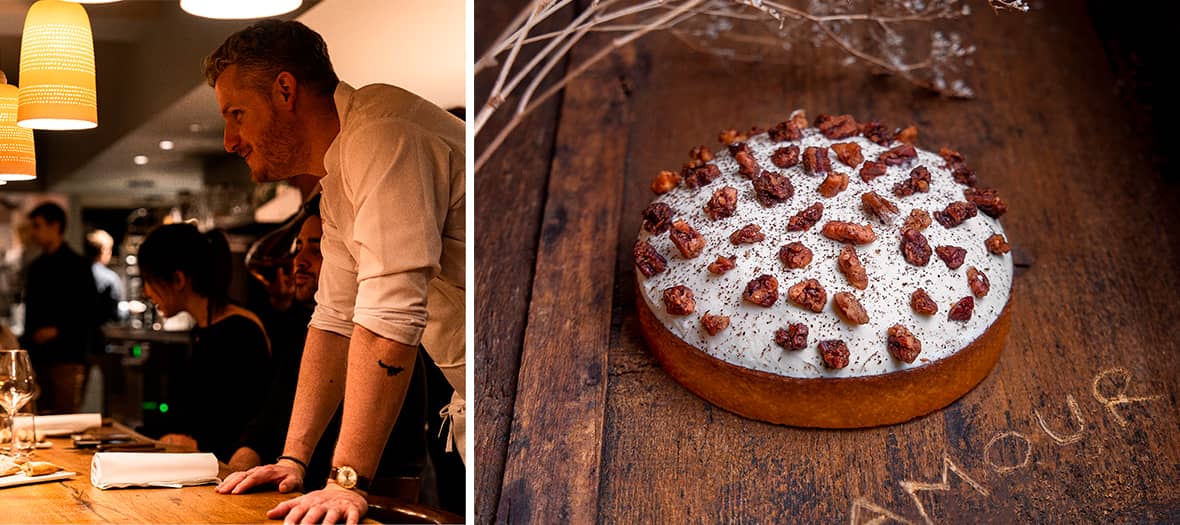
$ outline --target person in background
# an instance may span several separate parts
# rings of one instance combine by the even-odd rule
[[[227,292],[232,270],[231,256],[225,235],[217,229],[203,234],[194,225],[183,223],[162,226],[151,232],[139,247],[138,260],[146,295],[165,317],[188,311],[197,324],[191,331],[192,349],[187,363],[168,395],[171,407],[157,433],[162,442],[181,445],[213,453],[223,462],[230,460],[239,437],[249,421],[254,418],[267,394],[267,386],[271,371],[269,342],[261,323],[253,313],[229,302]]]
[[[327,487],[277,505],[267,516],[291,521],[356,523],[367,510],[366,489],[405,397],[420,342],[456,391],[448,408],[452,446],[465,453],[465,133],[462,121],[408,91],[384,84],[355,89],[337,79],[322,37],[298,21],[264,20],[230,36],[205,62],[205,72],[225,121],[225,149],[244,158],[256,182],[276,181],[307,173],[321,177],[324,261],[284,453],[289,459],[228,476],[217,491],[236,494],[262,484],[276,484],[283,493],[300,487],[306,474],[303,466],[342,400],[344,413]]]
[[[85,254],[91,262],[91,267],[98,294],[98,316],[97,321],[99,325],[111,322],[118,322],[126,315],[119,310],[120,303],[125,300],[123,282],[119,275],[108,267],[112,257],[114,241],[110,234],[100,229],[94,229],[87,234],[84,249]]]
[[[34,207],[29,213],[31,241],[41,249],[41,254],[29,264],[25,279],[25,325],[21,343],[28,351],[41,387],[41,395],[37,403],[38,411],[45,413],[75,413],[81,404],[85,375],[85,365],[92,339],[97,299],[96,287],[89,262],[64,242],[63,235],[66,223],[66,212],[56,203],[48,202]]]
[[[304,206],[309,215],[303,223],[294,247],[294,267],[293,276],[292,303],[286,311],[292,314],[288,323],[267,325],[275,358],[275,374],[267,401],[258,415],[246,428],[239,447],[229,462],[231,471],[241,471],[275,460],[282,452],[290,419],[308,325],[314,307],[322,256],[320,249],[322,226],[317,195]],[[402,411],[386,445],[375,482],[400,478],[421,478],[426,463],[425,410],[425,373],[420,363],[415,369]],[[330,468],[332,450],[338,434],[341,414],[338,410],[306,467],[309,475],[305,490],[322,488]],[[417,499],[417,487],[411,486],[399,495],[412,501]],[[279,337],[280,332],[288,337]]]

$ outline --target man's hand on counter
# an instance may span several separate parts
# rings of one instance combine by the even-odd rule
[[[284,524],[298,524],[339,523],[342,517],[347,525],[356,525],[368,509],[368,504],[364,496],[358,491],[351,490],[329,483],[325,488],[281,503],[266,513],[269,519],[278,519],[284,517]]]
[[[195,450],[199,450],[197,441],[191,436],[183,434],[177,434],[167,434],[161,437],[158,441],[163,444],[179,446]]]
[[[216,491],[223,494],[241,494],[255,487],[270,484],[275,484],[281,494],[301,489],[304,472],[301,467],[295,463],[283,460],[278,463],[254,467],[248,470],[232,473],[217,487]]]

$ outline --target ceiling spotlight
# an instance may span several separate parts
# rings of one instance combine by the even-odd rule
[[[140,166],[145,165],[149,162],[149,158],[145,155],[135,155],[133,159],[134,164]]]
[[[191,123],[188,128],[190,132],[194,133],[198,133],[202,131],[203,128],[202,128],[201,124],[197,123]]]
[[[287,13],[300,7],[302,0],[252,0],[247,2],[240,0],[181,0],[180,7],[191,14],[207,18],[222,19],[247,19],[269,17]]]
[[[174,149],[175,145],[173,141],[169,140],[161,140],[159,143],[159,148],[162,150],[169,151]]]

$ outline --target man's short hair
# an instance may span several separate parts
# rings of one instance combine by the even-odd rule
[[[332,66],[325,41],[318,33],[297,21],[284,21],[271,19],[258,22],[228,37],[225,42],[204,60],[204,73],[209,85],[214,88],[219,76],[231,65],[237,65],[254,87],[264,92],[268,91],[275,78],[283,71],[291,73],[300,85],[319,95],[332,95],[339,81]]]
[[[66,225],[66,214],[63,208],[57,204],[52,202],[46,202],[37,206],[30,211],[28,216],[30,220],[39,217],[48,224],[59,224],[59,231],[64,232]]]

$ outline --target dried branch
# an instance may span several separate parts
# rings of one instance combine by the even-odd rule
[[[652,31],[667,30],[696,49],[736,59],[764,60],[799,43],[834,46],[845,54],[847,62],[862,62],[870,67],[947,96],[969,98],[974,94],[960,75],[976,48],[963,43],[957,33],[940,31],[935,26],[967,16],[971,11],[958,0],[929,0],[922,2],[895,0],[870,2],[874,9],[844,12],[826,2],[815,0],[805,9],[774,0],[595,0],[560,30],[531,34],[568,6],[571,0],[537,0],[521,11],[474,65],[475,75],[495,69],[497,78],[474,122],[476,136],[511,95],[520,96],[510,118],[475,160],[477,172],[527,114],[564,88],[569,82],[619,48]],[[567,58],[571,49],[589,33],[609,33],[619,35],[578,64],[570,66],[564,75],[538,94],[543,81]],[[992,10],[1028,11],[1025,0],[987,0]],[[525,65],[516,63],[523,48],[535,45],[542,46]],[[871,49],[861,41],[867,35],[872,41]]]

